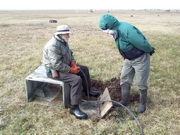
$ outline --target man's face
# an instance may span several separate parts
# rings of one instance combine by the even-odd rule
[[[63,39],[68,40],[70,38],[70,34],[68,33],[66,34],[62,34],[60,35]]]

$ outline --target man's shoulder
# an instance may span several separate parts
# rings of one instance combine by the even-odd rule
[[[52,37],[48,42],[46,45],[47,46],[58,46],[56,47],[63,45],[63,42],[62,41],[57,39],[54,37]]]

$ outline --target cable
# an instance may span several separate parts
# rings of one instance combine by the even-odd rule
[[[141,135],[144,135],[143,129],[140,123],[136,117],[132,112],[132,111],[125,106],[119,102],[112,100],[98,100],[96,101],[90,100],[89,99],[88,102],[110,102],[115,103],[121,105],[124,109],[125,107],[125,111],[126,109],[133,117],[136,121],[137,125],[139,126],[140,132]],[[84,101],[88,101],[86,100],[82,100]]]
[[[80,67],[80,71],[83,75],[85,79],[87,88],[87,93],[88,99],[89,101],[89,91],[90,91],[88,83],[87,78],[85,74]]]
[[[132,112],[132,111],[125,106],[119,102],[112,100],[96,100],[98,101],[89,100],[89,86],[87,82],[88,82],[86,76],[84,72],[80,69],[80,71],[83,75],[85,79],[87,86],[87,94],[88,98],[88,102],[110,102],[118,104],[124,108],[126,109],[124,110],[127,110],[133,117],[136,121],[136,122],[140,129],[140,134],[143,135],[144,135],[143,129],[140,123],[136,117]],[[83,100],[83,101],[87,101],[87,100]]]

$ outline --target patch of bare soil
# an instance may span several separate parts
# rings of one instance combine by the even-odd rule
[[[108,88],[110,94],[111,100],[118,101],[122,100],[121,99],[121,95],[120,80],[116,78],[113,78],[109,81],[104,83],[98,80],[94,80],[90,81],[92,82],[92,89],[95,89],[101,91],[103,93],[106,87],[107,88]],[[116,115],[118,108],[114,108],[114,107],[110,109],[103,118],[106,119],[110,119],[111,117]],[[137,93],[132,95],[131,94],[129,101],[129,103],[133,103],[134,101],[138,101],[139,99],[139,94]],[[91,120],[95,122],[99,121],[100,120],[96,118],[94,119]]]
[[[112,100],[119,101],[121,100],[121,91],[120,84],[120,80],[116,78],[113,78],[109,81],[104,83],[98,80],[93,80],[91,81],[92,85],[92,89],[98,90],[102,92],[102,94],[107,86],[108,89]],[[139,94],[133,94],[135,95],[131,95],[130,98],[129,102],[132,103],[130,102],[138,101],[139,99]]]

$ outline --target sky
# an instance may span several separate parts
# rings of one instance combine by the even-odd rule
[[[178,1],[180,0],[1,0],[4,2],[1,2],[0,6],[0,10],[64,10],[73,9],[77,10],[80,9],[84,10],[95,9],[95,10],[100,9],[98,10],[107,9],[180,9],[179,3]]]

